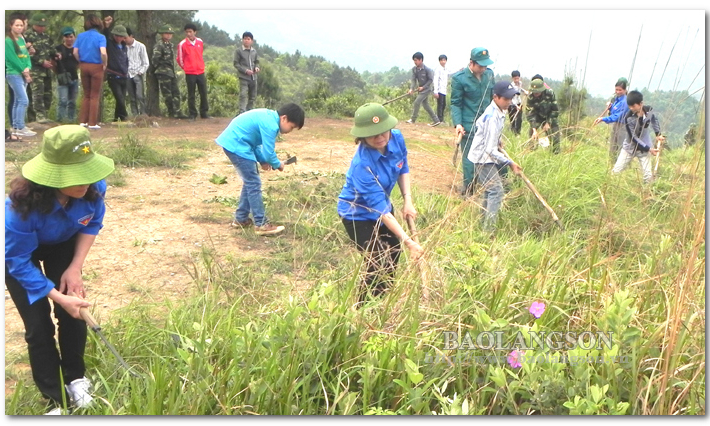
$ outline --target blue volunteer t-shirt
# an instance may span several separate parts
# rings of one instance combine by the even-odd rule
[[[106,48],[106,37],[95,29],[92,29],[79,34],[75,40],[74,47],[78,49],[80,62],[98,64],[102,64],[100,49],[100,47]]]
[[[28,294],[30,304],[46,296],[54,287],[54,283],[45,276],[31,261],[32,253],[38,248],[40,244],[49,245],[57,244],[68,240],[78,232],[83,234],[96,235],[103,226],[102,222],[105,211],[104,197],[106,190],[106,183],[104,179],[93,185],[101,195],[96,201],[89,201],[82,199],[73,199],[64,209],[56,200],[53,210],[46,215],[33,210],[27,219],[23,220],[20,214],[13,209],[11,200],[7,197],[5,208],[5,256],[6,270],[24,287]]]
[[[268,163],[274,168],[279,168],[281,163],[275,152],[275,142],[280,130],[280,118],[277,111],[261,108],[251,110],[241,114],[233,119],[228,126],[215,140],[218,145],[240,157],[260,163]]]
[[[409,173],[407,158],[407,151],[403,136],[399,130],[393,129],[387,146],[385,155],[363,143],[359,145],[346,174],[346,181],[340,194],[337,209],[340,217],[351,220],[377,220],[383,215],[392,212],[392,207],[389,197],[400,175]]]

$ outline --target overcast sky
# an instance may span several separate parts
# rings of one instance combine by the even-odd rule
[[[394,66],[411,69],[413,52],[422,51],[425,65],[434,67],[440,54],[448,55],[450,66],[457,69],[467,64],[470,50],[478,46],[486,47],[495,63],[490,67],[498,74],[508,74],[516,68],[527,78],[537,73],[558,80],[563,78],[565,67],[575,72],[578,80],[584,79],[585,87],[595,96],[613,94],[614,84],[619,77],[631,77],[631,88],[671,89],[695,91],[703,87],[705,79],[706,13],[696,3],[695,10],[471,10],[454,9],[456,5],[440,10],[200,10],[195,17],[227,31],[231,35],[251,30],[258,42],[272,47],[278,51],[294,53],[297,49],[306,55],[319,55],[342,66],[350,66],[359,71],[385,71]],[[334,7],[315,4],[291,3],[293,7]],[[641,38],[635,63],[634,58],[640,33]]]

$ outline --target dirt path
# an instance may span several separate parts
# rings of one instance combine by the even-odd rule
[[[202,201],[218,196],[237,196],[242,184],[219,146],[212,141],[230,123],[228,117],[192,122],[172,120],[158,120],[160,127],[131,129],[142,138],[187,140],[204,148],[205,155],[189,162],[189,168],[181,170],[164,168],[123,168],[126,185],[119,187],[109,187],[106,198],[107,210],[103,228],[85,263],[87,294],[100,322],[109,318],[112,310],[125,306],[135,299],[153,302],[184,297],[191,291],[192,280],[186,269],[205,246],[214,248],[219,256],[229,254],[235,257],[243,255],[244,238],[230,226],[232,211],[219,204],[207,204]],[[287,152],[298,157],[298,164],[287,168],[284,173],[346,171],[355,148],[350,132],[351,121],[314,118],[307,120],[303,129],[284,136],[283,142],[277,143],[277,152]],[[408,125],[402,122],[397,126],[402,129],[408,144],[412,182],[422,190],[449,193],[454,172],[450,164],[453,129],[444,127],[430,128],[424,124]],[[23,337],[24,329],[12,300],[5,300],[5,350],[6,364],[22,370],[29,366],[18,360],[26,360],[26,345]],[[92,133],[93,140],[114,144],[125,131],[110,126]],[[21,143],[6,143],[6,153],[26,149],[28,145],[38,146],[42,132],[36,137]],[[208,182],[213,173],[228,177],[228,184],[216,185]],[[18,174],[13,163],[5,162],[6,181]],[[268,239],[262,238],[257,249],[269,250]],[[6,395],[13,390],[14,381],[6,377]]]

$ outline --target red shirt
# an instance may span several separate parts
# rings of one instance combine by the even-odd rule
[[[193,44],[189,39],[185,38],[177,45],[177,55],[176,60],[179,66],[184,70],[186,75],[196,75],[203,74],[205,70],[205,66],[203,58],[203,54],[204,46],[203,42],[200,38],[196,38]]]

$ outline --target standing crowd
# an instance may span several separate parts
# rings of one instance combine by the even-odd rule
[[[122,122],[146,113],[145,77],[149,70],[154,74],[165,103],[168,115],[172,118],[195,120],[198,116],[195,92],[199,92],[199,118],[210,119],[204,58],[204,43],[197,35],[198,29],[194,23],[187,23],[184,27],[185,38],[175,46],[171,40],[175,30],[169,25],[164,25],[157,30],[160,38],[150,56],[144,43],[136,39],[131,28],[117,23],[114,19],[115,11],[102,11],[101,17],[91,14],[85,17],[83,32],[78,32],[70,26],[62,27],[59,33],[63,42],[55,46],[48,16],[41,12],[34,12],[29,18],[22,13],[14,13],[9,16],[6,28],[6,78],[9,94],[8,112],[11,129],[6,129],[6,141],[16,141],[37,135],[26,123],[48,124],[52,122],[49,117],[52,104],[56,99],[56,121],[63,124],[75,123],[93,130],[101,129],[103,102],[103,85],[106,80],[115,102],[115,106],[112,122]],[[246,31],[234,54],[234,66],[237,70],[241,89],[238,104],[238,114],[253,109],[257,92],[257,76],[260,71],[258,54],[253,45],[254,35]],[[176,63],[184,73],[187,89],[187,115],[182,113],[180,90],[177,83]],[[77,110],[77,103],[81,85],[81,107]],[[56,83],[56,95],[52,89]]]

